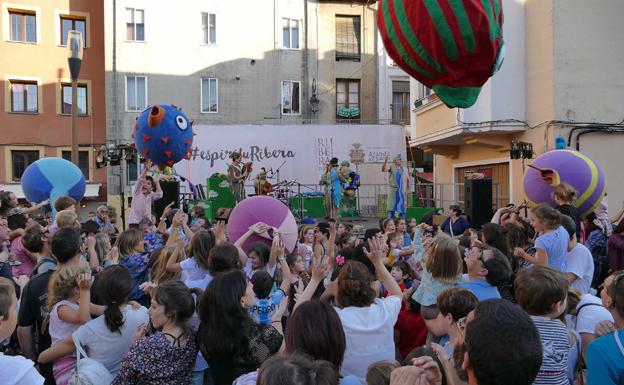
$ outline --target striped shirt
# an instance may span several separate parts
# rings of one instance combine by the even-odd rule
[[[539,332],[543,347],[543,359],[538,374],[533,383],[535,385],[548,384],[565,385],[569,384],[566,373],[567,369],[568,354],[570,347],[570,339],[565,325],[559,320],[541,316],[530,316]]]

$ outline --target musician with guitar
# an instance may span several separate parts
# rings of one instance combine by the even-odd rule
[[[267,195],[272,192],[273,192],[273,188],[271,184],[267,179],[267,171],[263,166],[258,173],[255,179],[254,183],[255,193],[258,195]]]
[[[241,201],[245,198],[245,189],[244,184],[247,177],[248,177],[251,170],[251,163],[242,164],[242,155],[238,152],[234,152],[229,155],[232,160],[232,164],[228,166],[228,179],[229,179],[234,197],[237,203]]]

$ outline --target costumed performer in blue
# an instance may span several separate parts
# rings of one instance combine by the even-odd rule
[[[327,184],[327,191],[328,195],[327,199],[329,203],[330,209],[328,216],[332,219],[336,219],[341,204],[343,191],[343,186],[346,179],[344,177],[340,172],[338,168],[339,167],[337,158],[333,157],[330,161],[324,178]]]
[[[394,218],[396,214],[399,218],[405,218],[406,210],[406,204],[405,202],[407,191],[409,191],[409,171],[402,163],[402,159],[400,154],[398,154],[393,158],[393,162],[388,167],[388,157],[386,157],[382,166],[382,172],[388,172],[388,181],[390,189],[388,204],[389,218]]]

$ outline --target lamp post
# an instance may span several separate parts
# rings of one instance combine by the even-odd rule
[[[78,139],[78,134],[76,125],[78,112],[77,105],[77,83],[82,61],[83,51],[83,46],[82,35],[80,31],[70,30],[68,33],[67,41],[68,65],[71,77],[72,97],[72,103],[71,107],[72,111],[71,124],[71,161],[77,166],[79,166]]]

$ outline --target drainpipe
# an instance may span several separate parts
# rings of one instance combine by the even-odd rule
[[[115,146],[119,145],[120,132],[119,121],[118,91],[117,87],[118,81],[117,65],[116,60],[117,60],[116,43],[117,39],[116,22],[116,0],[113,0],[113,38],[112,36],[113,43],[112,62],[113,82],[114,90],[113,94],[114,110],[114,120],[113,120],[115,135]]]

